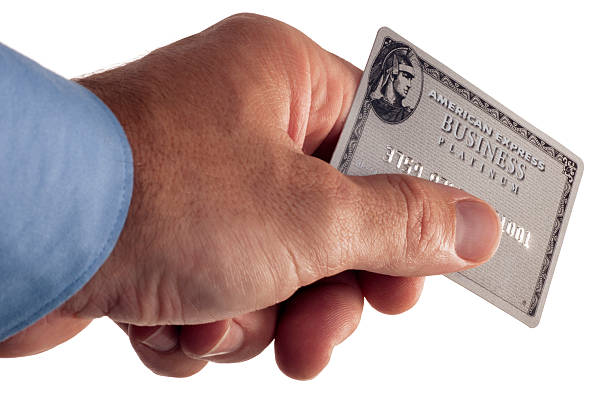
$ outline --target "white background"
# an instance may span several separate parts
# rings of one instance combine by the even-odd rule
[[[39,356],[0,361],[0,402],[3,412],[251,412],[309,413],[314,412],[496,412],[611,412],[612,343],[610,335],[612,276],[606,262],[610,246],[610,203],[611,83],[610,12],[604,9],[605,2],[503,2],[435,1],[303,2],[223,1],[210,5],[203,2],[105,1],[101,2],[15,1],[0,7],[0,41],[64,76],[74,77],[130,61],[156,48],[199,31],[236,12],[249,11],[269,15],[295,26],[326,48],[363,68],[378,28],[386,24],[582,157],[586,168],[539,328],[530,329],[444,277],[429,277],[420,303],[406,315],[382,316],[366,305],[361,324],[355,334],[336,348],[328,368],[311,382],[290,381],[276,368],[271,347],[250,362],[232,365],[209,365],[199,375],[181,380],[157,377],[142,366],[122,331],[108,320],[97,320],[73,340]]]

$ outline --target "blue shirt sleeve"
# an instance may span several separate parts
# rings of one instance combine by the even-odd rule
[[[53,73],[0,43],[0,341],[27,327],[60,305],[85,285],[110,254],[124,225],[132,193],[133,177],[133,160],[127,137],[118,121],[106,105],[86,88]]]

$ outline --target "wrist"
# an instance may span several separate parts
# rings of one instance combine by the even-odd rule
[[[126,238],[130,231],[134,206],[138,197],[139,190],[137,169],[138,161],[138,152],[134,145],[136,127],[133,119],[137,119],[138,106],[130,103],[128,97],[122,94],[119,88],[114,87],[117,83],[112,80],[115,76],[112,70],[85,78],[72,80],[84,87],[97,96],[112,113],[121,126],[127,138],[127,143],[131,149],[133,164],[133,184],[131,197],[125,222],[119,236],[108,257],[97,270],[86,285],[63,304],[58,310],[61,315],[89,319],[106,316],[112,313],[113,304],[118,301],[117,273],[122,272],[128,271],[129,262],[126,258],[126,246],[130,245]]]

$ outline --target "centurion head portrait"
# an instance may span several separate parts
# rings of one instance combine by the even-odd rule
[[[390,39],[386,39],[378,55],[373,64],[369,80],[369,96],[373,109],[380,119],[388,123],[398,123],[403,121],[411,115],[420,99],[422,88],[422,75],[419,62],[413,50],[405,44],[394,42]]]

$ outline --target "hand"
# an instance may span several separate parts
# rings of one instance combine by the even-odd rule
[[[187,376],[199,371],[207,362],[237,362],[256,356],[274,339],[279,368],[293,378],[313,378],[327,363],[333,346],[345,339],[358,326],[364,297],[382,313],[399,313],[411,307],[418,299],[425,275],[454,272],[479,265],[489,259],[496,249],[500,235],[495,211],[482,201],[462,191],[403,175],[346,177],[327,164],[348,112],[361,74],[355,67],[320,48],[303,34],[281,22],[255,15],[235,15],[199,33],[157,50],[135,62],[78,81],[108,104],[126,131],[134,156],[134,190],[126,225],[111,255],[88,284],[58,310],[0,345],[0,353],[6,357],[41,352],[75,335],[94,317],[109,316],[129,334],[134,349],[149,368],[162,375]]]

